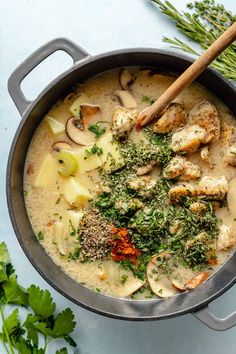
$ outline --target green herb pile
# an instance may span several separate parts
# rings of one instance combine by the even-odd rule
[[[2,330],[0,334],[0,339],[3,344],[7,354],[39,354],[52,353],[49,344],[56,339],[63,339],[72,346],[75,347],[76,343],[70,335],[73,331],[75,327],[74,315],[72,311],[68,308],[60,313],[56,313],[56,306],[50,293],[48,290],[42,290],[35,285],[31,285],[27,290],[19,285],[15,271],[12,265],[9,261],[9,255],[5,243],[0,243],[0,313],[2,321]],[[26,318],[22,320],[18,309],[23,306],[27,312]],[[56,351],[56,354],[68,354],[67,349],[65,347],[60,350]]]
[[[189,206],[198,199],[184,197],[179,204],[169,204],[169,191],[175,182],[160,177],[152,188],[148,191],[131,189],[129,182],[136,177],[137,166],[143,166],[154,160],[160,166],[164,167],[174,155],[170,145],[171,134],[155,134],[149,127],[144,130],[146,142],[136,143],[128,141],[122,143],[122,152],[125,162],[124,167],[108,175],[102,175],[105,183],[111,190],[98,195],[95,205],[105,217],[111,221],[115,226],[127,228],[133,244],[142,252],[136,265],[128,261],[121,262],[124,267],[132,270],[135,275],[142,279],[146,277],[146,266],[152,255],[165,251],[172,253],[175,260],[187,267],[200,268],[206,265],[208,260],[215,256],[215,240],[218,233],[218,222],[213,209],[213,202],[209,200],[201,201],[205,208],[203,213],[195,213],[190,210]],[[173,231],[174,224],[178,226]]]
[[[202,49],[206,49],[229,27],[236,21],[236,16],[226,9],[225,9],[223,5],[218,4],[213,0],[196,1],[187,5],[189,12],[179,12],[169,1],[151,0],[158,5],[161,11],[173,20],[180,31],[192,40],[199,44]],[[210,65],[218,70],[226,77],[233,80],[236,80],[236,44],[233,43]],[[178,38],[170,38],[164,37],[163,41],[170,44],[174,47],[194,55],[198,55],[200,54]]]

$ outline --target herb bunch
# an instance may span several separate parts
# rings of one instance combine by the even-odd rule
[[[236,16],[226,9],[225,9],[223,5],[218,4],[213,0],[196,1],[192,3],[187,4],[187,7],[191,12],[179,12],[169,1],[151,0],[158,5],[161,11],[173,20],[180,31],[192,40],[199,44],[203,50],[207,49],[222,33],[236,21]],[[236,80],[236,44],[233,43],[210,65],[218,70],[226,77],[233,80]],[[193,49],[187,44],[177,38],[173,38],[164,37],[163,41],[170,44],[173,47],[194,55],[199,55],[199,53]]]
[[[9,256],[6,244],[2,242],[0,245],[0,314],[2,322],[2,330],[0,333],[0,339],[3,344],[7,354],[46,354],[50,342],[57,339],[63,339],[75,348],[76,344],[70,335],[73,331],[75,327],[74,315],[72,311],[68,308],[56,315],[56,306],[50,293],[48,290],[42,290],[35,285],[31,285],[27,290],[19,285],[15,271],[12,265],[9,261]],[[19,314],[19,306],[26,308],[28,313],[24,321],[21,321]],[[65,347],[55,353],[57,354],[69,354]],[[13,311],[6,318],[5,311],[11,309],[10,305],[14,305]],[[43,342],[43,347],[39,347],[41,342]]]

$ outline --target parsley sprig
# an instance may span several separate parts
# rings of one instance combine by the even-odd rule
[[[0,339],[3,344],[7,354],[13,354],[17,353],[24,354],[46,354],[47,350],[51,353],[48,348],[50,343],[54,340],[59,339],[63,339],[72,346],[75,347],[76,343],[70,335],[73,331],[75,327],[74,315],[69,307],[56,315],[56,306],[50,293],[48,290],[41,290],[37,285],[32,285],[26,290],[18,283],[14,268],[9,260],[9,256],[6,244],[3,241],[0,245],[0,314],[2,322],[2,330],[0,333]],[[19,306],[25,307],[28,312],[26,319],[22,321],[19,315]],[[9,310],[9,305],[15,305],[12,311],[6,318],[5,309]],[[65,347],[56,352],[56,354],[69,354]],[[44,344],[42,348],[39,346],[43,339]]]

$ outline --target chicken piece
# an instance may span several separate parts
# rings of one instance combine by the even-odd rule
[[[179,156],[175,156],[175,157],[171,159],[169,163],[167,164],[163,170],[163,177],[167,179],[172,179],[176,178],[180,176],[184,173],[186,160],[184,157]]]
[[[201,170],[199,166],[189,161],[186,161],[185,164],[185,168],[184,173],[180,176],[179,181],[187,181],[199,178],[201,175]]]
[[[195,106],[189,113],[187,118],[188,124],[196,124],[205,129],[207,133],[206,137],[205,138],[205,143],[209,143],[212,139],[218,139],[220,136],[220,120],[218,112],[215,106],[210,102],[206,100],[204,100]]]
[[[223,155],[223,162],[228,165],[234,166],[235,168],[236,164],[236,144],[234,144],[230,146],[224,150]]]
[[[235,133],[235,129],[234,127],[227,124],[228,123],[223,123],[222,128],[221,137],[221,141],[222,147],[226,148],[230,146],[231,144],[235,143],[236,137]]]
[[[137,176],[140,176],[148,174],[153,170],[156,164],[156,161],[151,161],[150,163],[144,166],[138,167],[136,171]]]
[[[196,185],[189,183],[184,183],[176,185],[174,187],[170,188],[169,192],[170,200],[173,201],[180,201],[183,197],[187,196],[192,197],[196,195],[197,195],[197,190]]]
[[[233,232],[231,227],[223,224],[219,228],[219,232],[217,240],[217,244],[216,246],[218,251],[225,250],[235,245],[236,241],[236,234]]]
[[[123,107],[117,106],[119,107],[116,107],[113,113],[112,120],[112,130],[115,134],[116,135],[120,137],[124,137],[127,136],[132,129],[134,124],[137,117],[137,111],[135,110],[130,110]]]
[[[180,127],[181,127],[185,124],[186,120],[186,116],[184,106],[182,103],[174,102],[172,102],[167,109],[160,119],[157,122],[154,126],[154,132],[159,133],[167,133],[175,130]]]
[[[172,137],[171,147],[174,152],[185,152],[192,153],[198,150],[200,144],[205,142],[206,136],[207,134],[206,130],[198,125],[189,125],[182,128],[182,129],[175,132]]]
[[[126,214],[128,210],[129,211],[132,210],[134,211],[139,209],[143,207],[143,203],[138,199],[136,198],[132,198],[127,202],[120,200],[119,200],[115,203],[115,207],[118,209],[120,209],[121,214]]]
[[[205,146],[201,148],[200,155],[202,160],[206,161],[208,160],[210,155],[209,151],[209,147],[207,146]]]
[[[199,214],[203,212],[206,208],[205,204],[202,202],[196,202],[192,203],[189,207],[190,210],[194,213]]]
[[[155,185],[156,181],[150,176],[142,176],[133,179],[129,181],[128,180],[128,185],[131,189],[136,191],[143,190],[148,190],[150,189]]]
[[[171,235],[172,233],[172,235],[180,233],[182,228],[181,229],[181,224],[180,220],[174,220],[173,224],[171,226],[170,224],[169,231]]]
[[[163,177],[167,179],[172,179],[178,177],[179,177],[179,180],[184,181],[186,181],[198,178],[201,176],[201,170],[199,166],[191,162],[186,160],[186,158],[179,156],[177,156],[172,159],[164,169],[163,172]]]
[[[197,187],[197,194],[205,196],[216,199],[223,199],[228,191],[229,187],[229,185],[225,176],[218,177],[216,176],[204,176],[199,182],[199,183]]]

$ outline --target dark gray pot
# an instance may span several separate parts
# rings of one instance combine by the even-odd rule
[[[31,227],[26,211],[23,193],[23,171],[27,150],[35,130],[39,123],[51,106],[75,84],[104,71],[127,66],[138,66],[155,67],[164,71],[182,72],[190,65],[191,60],[186,57],[155,49],[132,49],[115,51],[92,57],[74,43],[66,39],[57,39],[50,42],[36,51],[15,70],[9,79],[8,86],[9,92],[20,113],[22,118],[14,138],[10,151],[7,170],[7,199],[10,216],[17,237],[26,255],[32,264],[48,283],[69,299],[78,304],[92,311],[111,317],[128,320],[155,320],[177,316],[191,312],[203,322],[213,329],[220,330],[228,329],[236,324],[236,312],[224,319],[219,319],[210,313],[207,307],[208,303],[222,294],[235,283],[236,275],[236,253],[208,280],[203,285],[191,292],[181,294],[166,300],[157,300],[137,301],[110,297],[91,291],[70,278],[51,260],[37,240]],[[24,77],[44,59],[57,50],[64,50],[74,59],[74,65],[45,88],[45,89],[33,103],[26,100],[20,88],[20,84]],[[223,100],[236,115],[236,90],[231,84],[214,70],[208,69],[197,80],[207,87]]]

